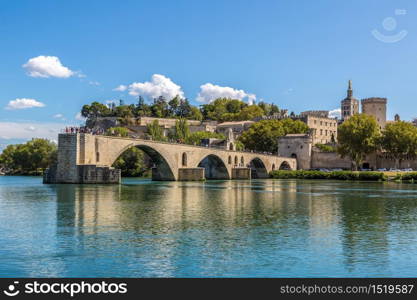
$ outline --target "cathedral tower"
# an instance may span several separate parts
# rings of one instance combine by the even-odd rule
[[[359,101],[353,97],[352,81],[350,80],[349,80],[347,93],[347,97],[343,100],[341,102],[341,117],[342,121],[349,119],[352,115],[360,113],[359,112]]]

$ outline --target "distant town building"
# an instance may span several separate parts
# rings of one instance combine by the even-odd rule
[[[382,98],[372,97],[373,98],[369,98],[361,100],[362,106],[362,113],[373,116],[375,118],[379,125],[380,129],[384,129],[387,121],[386,119],[387,105],[387,100],[386,98]]]
[[[256,122],[252,121],[236,121],[234,122],[227,122],[221,123],[216,126],[216,132],[223,134],[223,135],[227,136],[229,135],[229,131],[230,129],[233,134],[233,138],[236,139],[245,131],[249,129],[249,127],[253,125]]]
[[[337,119],[329,117],[329,111],[307,111],[301,113],[299,119],[300,120],[307,124],[311,131],[312,135],[312,140],[313,144],[323,144],[334,143],[337,139],[337,130],[338,124]]]
[[[341,101],[341,120],[344,121],[348,119],[352,116],[359,113],[359,101],[353,97],[352,81],[350,79],[348,83],[347,97]]]

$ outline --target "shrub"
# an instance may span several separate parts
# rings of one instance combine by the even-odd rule
[[[320,151],[330,153],[332,152],[336,152],[336,148],[334,146],[323,144],[317,144],[314,146],[320,150]]]
[[[335,171],[331,172],[317,171],[303,171],[305,170],[291,171],[279,170],[271,172],[271,177],[277,179],[323,179],[346,180],[353,180],[376,181],[382,181],[386,180],[386,176],[381,172],[365,172],[343,171]],[[416,173],[416,179],[417,177],[417,171]]]
[[[405,181],[417,181],[417,172],[408,172],[406,173],[398,174],[396,178],[394,179]]]

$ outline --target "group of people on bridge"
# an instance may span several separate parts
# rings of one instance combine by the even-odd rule
[[[70,127],[66,127],[64,130],[65,133],[86,133],[96,135],[103,135],[105,131],[101,128],[97,129],[93,129],[89,128],[86,126],[77,127],[75,126],[68,126]]]

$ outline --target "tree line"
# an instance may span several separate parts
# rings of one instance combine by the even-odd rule
[[[166,99],[162,96],[154,99],[151,104],[146,103],[143,97],[139,97],[137,104],[124,104],[124,100],[119,100],[119,104],[111,103],[107,105],[96,101],[89,104],[84,105],[81,110],[81,114],[86,120],[87,126],[94,124],[95,119],[110,117],[118,118],[122,124],[129,124],[130,120],[141,117],[171,118],[195,120],[207,120],[223,122],[226,121],[238,121],[249,120],[266,115],[269,116],[280,111],[277,105],[261,102],[252,105],[236,99],[222,98],[217,99],[210,103],[202,105],[199,107],[191,105],[188,100],[177,96],[170,100]]]
[[[368,155],[381,151],[386,152],[396,163],[396,167],[399,168],[401,161],[405,159],[416,159],[417,155],[417,128],[411,123],[403,121],[397,121],[388,123],[382,131],[374,117],[364,114],[357,114],[350,118],[338,127],[338,141],[337,152],[343,157],[349,157],[352,161],[352,167],[355,171],[359,168]]]
[[[46,139],[35,138],[23,144],[9,145],[6,147],[0,155],[0,167],[9,174],[30,175],[39,175],[43,173],[45,169],[57,162],[57,145],[53,142]]]

